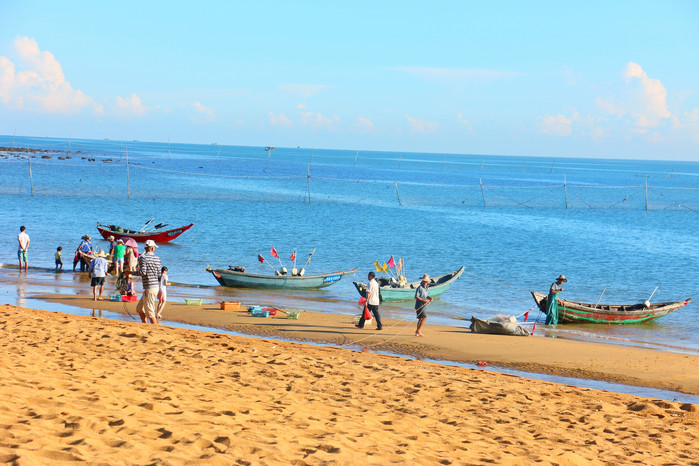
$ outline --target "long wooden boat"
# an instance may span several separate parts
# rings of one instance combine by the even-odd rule
[[[415,291],[420,284],[420,280],[400,286],[393,286],[385,279],[380,279],[379,284],[380,301],[403,301],[415,299]],[[436,297],[446,292],[453,282],[460,277],[464,270],[463,266],[459,269],[450,273],[432,278],[429,284],[429,296]],[[366,297],[366,283],[356,282],[352,282],[362,297]]]
[[[100,234],[106,239],[110,236],[114,236],[115,240],[125,237],[129,237],[140,243],[148,240],[152,240],[157,243],[165,243],[173,240],[192,227],[193,223],[182,227],[164,230],[167,225],[158,224],[154,230],[146,232],[127,229],[114,225],[103,225],[97,222],[97,228]]]
[[[219,283],[223,286],[240,288],[283,289],[293,290],[312,289],[322,288],[330,286],[339,281],[347,275],[355,273],[357,269],[323,274],[298,276],[286,275],[267,275],[250,273],[233,270],[219,269],[212,269],[208,266],[206,271],[210,272]]]
[[[693,300],[691,298],[683,301],[672,302],[652,303],[647,307],[644,303],[627,305],[593,304],[563,300],[558,305],[559,323],[599,323],[632,324],[650,322],[683,307]],[[531,292],[536,304],[544,313],[547,309],[547,294]]]

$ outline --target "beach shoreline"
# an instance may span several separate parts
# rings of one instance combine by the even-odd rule
[[[3,462],[32,463],[59,461],[122,462],[127,454],[133,464],[203,462],[209,464],[256,463],[427,464],[460,462],[509,464],[524,463],[561,464],[688,463],[694,457],[699,423],[699,405],[659,400],[577,387],[478,370],[372,353],[105,319],[1,305],[0,320],[5,331],[0,336],[8,355],[0,362],[3,400],[0,404],[0,458]]]
[[[164,318],[169,321],[267,338],[281,339],[286,341],[320,343],[340,348],[354,348],[424,359],[472,364],[482,360],[493,366],[528,372],[602,381],[642,387],[648,387],[695,395],[699,395],[699,374],[694,370],[699,364],[699,355],[666,352],[647,349],[553,338],[539,338],[472,334],[466,324],[462,327],[426,324],[424,338],[414,337],[415,320],[384,319],[384,329],[379,333],[368,326],[364,329],[355,328],[352,316],[319,312],[301,311],[299,320],[288,320],[283,312],[267,318],[254,318],[246,310],[222,311],[218,303],[204,302],[199,307],[170,301],[165,308]],[[84,294],[69,295],[55,294],[35,294],[34,299],[87,309],[100,309],[138,318],[135,303],[114,302],[106,300],[94,302],[86,290]]]

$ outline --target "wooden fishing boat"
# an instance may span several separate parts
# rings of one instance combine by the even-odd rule
[[[470,328],[472,333],[505,335],[522,336],[529,336],[530,334],[529,330],[517,323],[515,318],[513,316],[514,322],[512,320],[498,321],[488,321],[476,318],[475,316],[472,316],[471,321],[471,326]]]
[[[567,300],[560,300],[558,307],[558,323],[601,323],[630,324],[650,322],[683,307],[693,300],[691,298],[683,301],[656,303],[643,304],[618,305],[581,303]],[[545,313],[547,308],[547,294],[531,292],[538,307]]]
[[[380,301],[403,301],[415,299],[415,291],[420,284],[419,280],[415,282],[405,284],[401,286],[397,284],[391,284],[388,279],[382,277],[376,280],[379,282]],[[429,296],[436,297],[447,291],[453,282],[460,277],[464,270],[463,266],[454,272],[432,278],[429,283]],[[352,282],[362,297],[366,297],[366,283],[356,282]]]
[[[299,275],[267,275],[251,273],[229,269],[211,269],[208,265],[206,271],[210,272],[219,283],[223,286],[241,288],[276,289],[301,290],[306,289],[314,289],[328,287],[339,281],[347,275],[355,273],[357,269],[324,274],[297,276]]]
[[[127,229],[114,225],[102,225],[98,221],[97,228],[100,234],[106,239],[110,236],[114,236],[115,240],[125,237],[133,238],[136,242],[144,242],[148,240],[152,240],[157,243],[165,243],[173,240],[192,227],[193,223],[178,228],[168,229],[164,228],[170,225],[160,223],[155,225],[154,229],[146,232],[143,229],[139,231]]]

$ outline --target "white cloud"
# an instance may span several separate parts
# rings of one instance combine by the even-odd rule
[[[302,112],[302,122],[303,126],[307,126],[314,130],[327,129],[334,129],[340,122],[340,117],[336,115],[329,116],[325,116],[319,113],[307,112]]]
[[[608,115],[612,115],[620,117],[626,114],[626,111],[623,106],[615,104],[609,100],[596,97],[595,102],[598,108],[604,113]]]
[[[98,114],[103,112],[103,107],[95,102],[92,98],[79,90],[73,89],[71,85],[65,78],[61,65],[50,52],[40,50],[36,41],[31,38],[18,36],[14,42],[15,48],[27,68],[17,70],[15,64],[6,57],[0,57],[0,101],[11,108],[55,114],[73,114],[78,113],[84,109],[89,109]]]
[[[130,96],[131,97],[123,98],[117,95],[116,99],[117,111],[120,115],[125,116],[136,116],[140,117],[144,115],[149,109],[149,108],[143,105],[140,98],[135,93]]]
[[[214,111],[210,108],[206,107],[197,101],[193,103],[193,107],[197,113],[197,117],[199,117],[194,120],[199,120],[204,119],[205,121],[212,122],[216,119],[216,115]]]
[[[470,122],[466,119],[464,117],[462,113],[458,113],[457,116],[457,120],[462,124],[468,126],[470,125]]]
[[[280,126],[284,128],[290,128],[294,126],[292,120],[282,113],[276,114],[270,111],[269,116],[269,120],[271,124],[276,126]]]
[[[357,122],[355,123],[355,127],[356,127],[360,130],[365,132],[369,132],[373,130],[374,126],[373,122],[371,119],[364,117],[361,117],[361,116],[357,118]]]
[[[301,102],[298,102],[296,108],[302,110],[307,108],[307,106]]]
[[[449,68],[427,67],[397,67],[396,70],[404,72],[418,78],[429,79],[457,81],[466,80],[492,80],[515,76],[521,74],[517,72],[495,70],[483,69],[461,69]]]
[[[437,130],[438,126],[438,122],[433,122],[427,121],[421,118],[419,119],[406,115],[405,117],[409,123],[410,126],[413,132],[421,132],[419,133],[428,132],[433,132]]]
[[[554,115],[556,116],[546,115],[540,118],[541,122],[541,131],[546,134],[563,137],[570,136],[572,133],[572,124],[573,120],[561,114]]]
[[[287,83],[279,86],[280,90],[299,96],[303,98],[308,98],[322,91],[336,87],[332,85],[316,84],[301,84]]]
[[[626,82],[637,82],[639,85],[632,106],[630,113],[634,117],[637,126],[643,128],[652,128],[657,127],[661,120],[670,118],[672,115],[667,106],[667,92],[664,86],[659,79],[655,79],[649,78],[646,72],[637,63],[629,62],[627,65],[625,74]]]

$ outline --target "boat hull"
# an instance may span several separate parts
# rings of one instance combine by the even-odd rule
[[[693,299],[688,299],[683,301],[659,303],[652,303],[649,308],[642,305],[609,305],[603,304],[597,305],[564,300],[562,305],[558,304],[558,323],[596,323],[619,324],[634,324],[651,322],[688,304]],[[531,292],[537,305],[542,311],[546,312],[547,294]]]
[[[325,274],[313,275],[299,277],[286,275],[278,276],[255,274],[230,270],[220,269],[207,269],[222,286],[240,288],[275,289],[300,290],[309,289],[316,289],[328,287],[339,281],[347,275],[355,273],[356,269]]]
[[[164,243],[172,241],[191,228],[193,223],[182,227],[171,229],[144,233],[140,233],[126,230],[122,232],[115,231],[103,225],[98,224],[97,228],[102,237],[106,239],[110,236],[112,236],[116,239],[127,237],[131,238],[140,243],[144,242],[148,240],[152,240],[157,243]]]
[[[417,281],[408,284],[404,287],[379,286],[380,298],[382,302],[406,301],[415,299],[415,291],[421,282]],[[434,298],[439,296],[448,290],[452,283],[461,276],[464,270],[464,266],[454,272],[433,278],[429,286],[429,295]],[[354,282],[353,283],[361,296],[366,297],[366,283]]]

